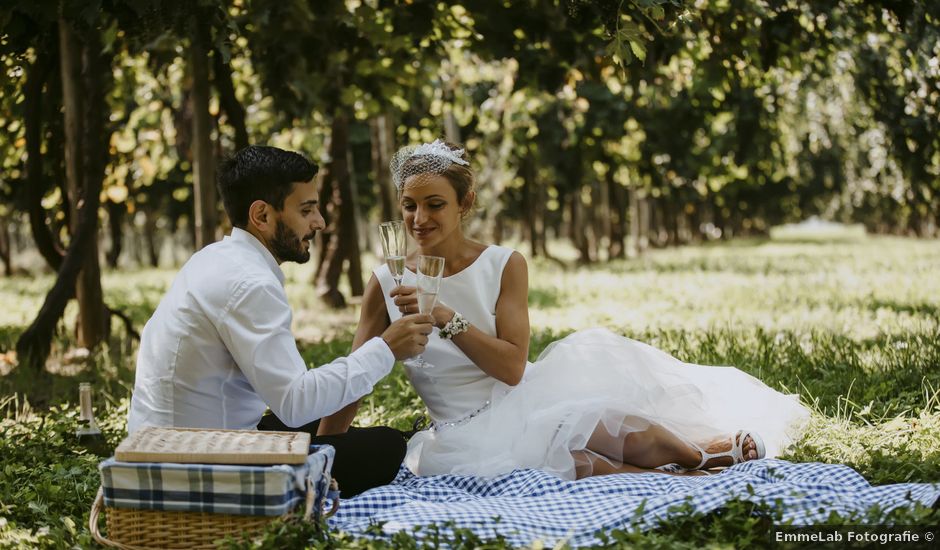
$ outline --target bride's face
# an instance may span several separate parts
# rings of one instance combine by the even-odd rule
[[[419,174],[406,180],[400,201],[404,223],[409,233],[421,247],[430,247],[444,240],[460,228],[460,210],[455,189],[445,177],[432,174]]]

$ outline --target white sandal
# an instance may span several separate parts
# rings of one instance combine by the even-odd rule
[[[708,461],[714,458],[731,457],[735,465],[746,461],[743,452],[744,442],[749,436],[755,444],[755,450],[757,454],[756,459],[763,459],[766,455],[766,450],[763,442],[760,436],[746,430],[740,430],[731,437],[732,446],[729,451],[714,453],[709,453],[697,445],[693,444],[702,455],[702,459],[698,466],[694,469],[699,470],[703,469]]]

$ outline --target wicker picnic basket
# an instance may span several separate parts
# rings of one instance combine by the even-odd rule
[[[227,514],[110,508],[104,506],[103,490],[100,488],[89,515],[89,530],[96,541],[105,546],[129,550],[182,549],[217,549],[215,542],[227,537],[258,536],[273,520],[286,518],[291,515],[277,517]],[[303,517],[308,520],[314,511],[313,490],[310,490]],[[100,534],[99,519],[103,510],[105,513],[107,536]],[[324,518],[334,515],[339,505],[339,500],[334,498],[332,508],[320,516]],[[335,479],[331,487],[336,490]]]
[[[339,501],[336,480],[330,480],[328,492],[314,485],[312,477],[306,479],[305,504],[302,515],[297,511],[278,516],[250,515],[222,513],[124,508],[106,506],[104,488],[100,488],[92,506],[89,518],[89,531],[97,542],[105,546],[130,550],[175,549],[216,549],[216,542],[227,537],[239,538],[257,536],[273,521],[294,516],[306,520],[329,517],[338,509]],[[134,440],[127,446],[130,437],[116,450],[116,457],[140,461],[159,460],[159,455],[147,454],[157,449],[178,462],[197,464],[207,457],[212,464],[235,463],[273,464],[284,460],[284,448],[296,449],[297,441],[284,437],[286,432],[272,432],[273,437],[261,432],[245,432],[241,434],[222,434],[222,438],[238,437],[231,459],[219,450],[219,430],[173,430],[152,432],[148,438],[134,434]],[[100,515],[105,515],[106,536],[99,531]],[[330,492],[332,504],[331,510],[324,511],[323,507]],[[180,446],[166,444],[171,440],[180,442]],[[173,449],[186,449],[184,454]],[[281,434],[281,441],[276,440],[277,434]],[[214,437],[216,442],[208,443]]]

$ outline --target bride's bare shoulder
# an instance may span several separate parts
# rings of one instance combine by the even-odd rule
[[[468,257],[477,257],[479,255],[491,245],[470,239],[466,239],[464,249]]]

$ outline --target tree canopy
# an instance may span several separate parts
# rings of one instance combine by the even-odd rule
[[[465,144],[478,177],[480,199],[471,230],[496,241],[512,238],[529,242],[532,255],[551,256],[550,240],[569,239],[585,263],[642,252],[643,248],[765,232],[773,225],[814,216],[864,224],[871,231],[936,236],[940,197],[940,11],[936,3],[768,0],[525,0],[521,1],[343,0],[319,1],[13,0],[0,9],[0,59],[6,76],[0,83],[0,252],[8,272],[13,272],[9,233],[26,227],[48,266],[60,272],[77,235],[79,208],[100,201],[93,217],[109,228],[101,244],[110,267],[129,263],[158,264],[163,241],[172,238],[193,249],[219,237],[227,226],[213,192],[212,169],[221,157],[252,142],[300,150],[323,164],[322,191],[329,227],[321,239],[317,285],[328,304],[342,306],[339,278],[345,273],[354,294],[362,291],[361,250],[371,246],[370,221],[397,215],[386,163],[396,146],[443,137]],[[82,120],[92,134],[70,138],[69,120]],[[142,244],[130,252],[121,247],[126,238]]]

